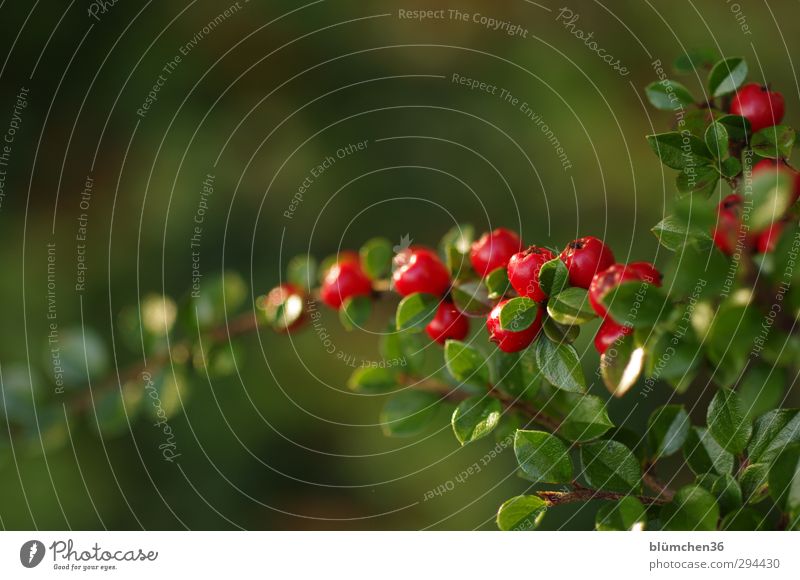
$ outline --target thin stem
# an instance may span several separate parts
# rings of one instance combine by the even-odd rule
[[[605,500],[619,500],[629,497],[634,497],[646,505],[659,505],[669,502],[666,498],[615,492],[580,487],[571,491],[536,491],[534,493],[543,499],[551,506],[560,505],[577,502],[585,502],[598,499]]]

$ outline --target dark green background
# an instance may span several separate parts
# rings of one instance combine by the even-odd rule
[[[560,4],[542,0],[550,11],[523,0],[454,3],[324,1],[313,4],[250,1],[200,42],[170,75],[145,119],[135,114],[164,65],[207,23],[228,6],[228,2],[118,2],[97,22],[87,16],[87,1],[49,2],[6,2],[0,10],[0,46],[7,59],[1,78],[0,129],[4,129],[21,86],[30,88],[29,104],[15,142],[0,219],[2,334],[0,358],[4,380],[31,372],[38,387],[53,397],[44,360],[46,333],[46,243],[56,243],[58,323],[63,332],[84,322],[115,347],[115,361],[121,368],[136,362],[142,354],[126,347],[115,321],[120,310],[151,291],[181,297],[192,282],[189,237],[203,179],[211,172],[216,178],[202,241],[201,268],[208,277],[224,268],[241,272],[256,295],[276,283],[289,256],[309,251],[321,257],[379,234],[398,241],[406,233],[418,243],[432,244],[456,222],[471,222],[480,230],[503,225],[520,230],[526,242],[559,246],[579,235],[597,235],[613,246],[619,260],[667,261],[648,229],[660,219],[673,193],[672,180],[646,145],[644,134],[667,129],[668,117],[644,105],[643,87],[654,78],[653,59],[668,64],[687,47],[712,47],[724,56],[746,56],[755,79],[767,79],[787,96],[788,124],[795,124],[798,87],[790,57],[799,46],[796,2],[740,2],[751,35],[744,34],[727,2],[572,2],[580,27],[632,72],[621,77],[555,20]],[[133,419],[134,431],[100,441],[82,417],[73,417],[70,441],[44,454],[25,452],[26,442],[16,437],[13,455],[5,434],[0,445],[0,525],[5,528],[79,528],[446,529],[490,528],[499,503],[526,490],[509,450],[448,494],[423,502],[424,493],[455,478],[492,448],[491,439],[459,449],[443,414],[429,435],[410,440],[384,439],[377,422],[381,398],[354,396],[343,387],[351,369],[326,353],[313,331],[289,339],[266,332],[243,339],[238,375],[212,381],[193,375],[186,412],[171,420],[182,455],[179,466],[161,460],[158,433],[145,419]],[[573,167],[565,171],[542,131],[508,102],[449,82],[454,72],[504,87],[541,114],[565,149]],[[529,38],[512,37],[471,22],[399,20],[396,10],[422,7],[477,12],[526,27]],[[96,180],[89,215],[87,290],[80,297],[73,289],[79,194],[88,173]],[[341,146],[369,139],[367,150],[341,160],[314,182],[291,221],[282,215],[309,170]],[[639,402],[628,423],[641,430],[649,410],[671,396],[662,384],[645,400],[636,391],[611,405],[611,417],[620,420]],[[329,312],[323,320],[338,347],[359,358],[377,359],[374,336],[343,331]],[[544,528],[589,528],[594,510],[563,507],[549,513]],[[374,314],[373,327],[392,314],[390,303]],[[597,356],[590,348],[584,358],[588,374],[597,366]],[[699,80],[690,78],[684,82],[699,95]],[[578,343],[583,353],[590,339],[587,332]]]

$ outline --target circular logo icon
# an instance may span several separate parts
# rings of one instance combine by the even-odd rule
[[[30,540],[23,544],[20,550],[20,560],[23,566],[27,568],[33,568],[40,564],[45,555],[45,547],[43,543],[37,540]]]

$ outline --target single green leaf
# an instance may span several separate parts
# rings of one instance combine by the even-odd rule
[[[586,382],[577,352],[571,345],[554,343],[545,337],[540,337],[535,344],[535,351],[536,362],[546,380],[556,387],[571,392],[584,392],[586,388]]]
[[[416,435],[423,431],[434,419],[438,410],[439,397],[432,393],[410,389],[406,389],[394,395],[386,402],[380,415],[381,428],[386,436],[397,437],[408,437]]]
[[[559,343],[563,342],[571,344],[577,339],[580,333],[580,326],[576,325],[565,325],[557,322],[551,317],[549,316],[544,318],[543,327],[545,334],[552,342]]]
[[[710,69],[719,58],[718,53],[712,49],[689,49],[674,59],[673,68],[677,74],[689,74],[704,68]]]
[[[581,442],[599,438],[615,426],[609,418],[605,401],[596,396],[571,393],[564,391],[556,391],[555,397],[563,398],[567,404],[568,411],[564,413],[564,417],[557,433],[568,440]]]
[[[713,496],[707,491],[698,485],[691,485],[681,488],[676,494],[672,501],[661,508],[660,519],[664,530],[675,531],[711,531],[716,529],[719,512],[719,508]]]
[[[500,401],[487,395],[477,395],[461,402],[454,411],[451,422],[456,437],[462,445],[479,439],[489,434],[499,424],[502,414],[502,408]]]
[[[489,366],[483,355],[475,348],[462,342],[454,340],[447,340],[445,346],[445,362],[447,369],[453,378],[463,383],[469,383],[486,389],[490,380],[489,371]]]
[[[598,510],[596,514],[595,525],[596,530],[601,531],[639,531],[644,530],[647,519],[646,510],[642,503],[635,497],[631,496],[627,496],[618,501],[611,501],[605,502]]]
[[[671,251],[678,251],[688,244],[690,244],[699,249],[710,249],[713,242],[709,231],[700,227],[693,225],[688,225],[681,219],[676,216],[668,216],[651,229],[660,244]]]
[[[409,295],[402,299],[398,305],[396,313],[396,326],[398,330],[420,330],[429,324],[434,317],[440,301],[438,297],[429,294],[417,293]]]
[[[498,528],[504,531],[523,531],[532,530],[538,527],[546,512],[547,508],[547,503],[537,496],[527,495],[514,497],[504,502],[498,511],[496,521]]]
[[[731,531],[757,531],[762,529],[763,523],[763,516],[753,508],[744,508],[730,513],[724,517],[720,526],[720,530]]]
[[[547,309],[548,313],[554,320],[560,324],[569,325],[578,325],[583,324],[595,318],[596,314],[589,303],[588,297],[588,293],[585,289],[574,287],[570,287],[554,295],[552,295],[547,304]]]
[[[662,315],[666,315],[669,311],[666,294],[659,288],[651,284],[639,281],[630,281],[620,284],[604,295],[601,300],[614,320],[622,324],[636,328],[651,328],[659,321]]]
[[[317,261],[311,255],[300,255],[291,259],[287,266],[287,279],[290,283],[307,291],[311,289],[315,284],[317,277]]]
[[[755,504],[765,499],[768,495],[768,476],[770,464],[766,463],[752,463],[745,468],[739,476],[739,482],[741,486],[744,501],[750,504]]]
[[[607,440],[581,445],[580,454],[584,477],[592,488],[625,493],[634,492],[640,488],[642,474],[638,461],[630,450],[624,445],[616,441]]]
[[[502,298],[508,290],[510,286],[506,267],[500,267],[490,272],[485,278],[484,282],[488,291],[488,299],[495,300]]]
[[[712,164],[713,156],[704,142],[697,137],[687,132],[668,132],[647,136],[648,143],[664,164],[673,169],[683,169],[689,166],[702,166]]]
[[[722,388],[716,394],[709,405],[707,412],[708,429],[710,433],[722,448],[732,453],[739,453],[745,449],[752,433],[752,426],[746,418],[745,411],[742,407],[737,394],[731,390]]]
[[[733,92],[738,89],[747,77],[748,69],[747,63],[743,58],[737,57],[733,57],[716,62],[711,70],[708,80],[709,93],[715,98]]]
[[[539,271],[539,286],[546,296],[550,296],[557,294],[563,290],[568,286],[569,276],[567,268],[563,261],[558,257],[543,263]]]
[[[528,328],[533,324],[537,317],[538,309],[538,303],[527,297],[515,297],[507,301],[501,309],[499,319],[501,329],[508,330],[514,332],[520,332]]]
[[[726,178],[731,179],[739,175],[742,171],[742,165],[738,158],[734,157],[729,157],[720,164],[718,169],[720,174],[721,175]]]
[[[741,509],[743,502],[743,497],[741,488],[736,480],[728,473],[720,475],[709,473],[701,475],[698,479],[697,483],[712,494],[715,498],[718,505],[722,516],[732,511]]]
[[[658,408],[651,414],[648,423],[648,441],[655,457],[661,457],[670,455],[681,449],[685,442],[688,435],[690,425],[688,416],[682,405],[667,405]]]
[[[363,296],[355,296],[345,300],[339,310],[339,315],[340,321],[344,328],[349,331],[362,327],[369,318],[372,308],[372,301],[369,297]]]
[[[376,367],[360,367],[353,372],[348,381],[348,388],[359,393],[372,394],[384,393],[394,389],[397,385],[396,379],[392,371],[386,368]]]
[[[687,166],[680,171],[676,178],[676,188],[680,194],[679,199],[689,194],[695,194],[706,197],[711,196],[716,189],[720,178],[720,172],[717,165],[693,166]]]
[[[728,157],[729,137],[726,126],[718,122],[713,122],[707,129],[704,137],[706,145],[716,159],[723,159]]]
[[[515,455],[522,470],[534,481],[542,483],[566,483],[572,481],[573,475],[573,467],[567,448],[561,440],[551,434],[541,431],[532,431],[518,430],[515,436],[514,443]]]
[[[643,347],[637,345],[634,335],[628,334],[618,341],[601,355],[600,366],[600,371],[604,384],[609,392],[616,397],[622,397],[635,385],[643,370],[645,362],[645,351]]]
[[[683,447],[684,454],[687,463],[694,473],[699,474],[707,473],[724,474],[730,474],[734,465],[734,458],[732,454],[722,448],[708,432],[706,428],[700,427],[691,427],[688,433],[686,441]]]
[[[800,411],[796,409],[776,409],[766,413],[756,420],[747,452],[750,463],[771,463],[783,449],[792,444],[800,442]]]
[[[797,514],[800,510],[800,444],[792,444],[781,451],[770,468],[768,476],[769,493],[780,509],[791,514]]]
[[[360,249],[360,262],[363,271],[373,280],[381,278],[388,274],[391,268],[393,253],[393,245],[388,239],[381,237],[376,237],[367,241]]]
[[[645,94],[652,105],[659,110],[682,110],[685,106],[694,104],[694,99],[689,90],[681,83],[667,79],[651,82],[645,89]]]
[[[784,396],[785,385],[787,384],[786,370],[764,363],[750,365],[747,372],[737,387],[737,392],[748,420],[755,418],[772,409],[779,406]]]
[[[775,159],[782,158],[786,159],[790,157],[796,138],[795,131],[790,127],[783,125],[777,125],[764,128],[755,133],[752,137],[751,142],[751,147],[755,153],[762,157],[773,158]]]
[[[725,127],[730,138],[737,141],[745,141],[751,132],[751,126],[749,120],[742,116],[730,114],[726,114],[717,118],[716,121],[717,122]]]
[[[488,314],[494,306],[494,302],[488,297],[488,289],[482,282],[471,280],[470,281],[458,282],[451,287],[451,296],[458,310],[464,314],[476,316],[483,316]]]

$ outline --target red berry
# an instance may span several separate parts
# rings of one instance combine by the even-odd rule
[[[507,269],[509,280],[513,288],[522,296],[526,296],[538,302],[544,301],[547,297],[540,287],[539,282],[539,272],[543,264],[555,258],[554,254],[546,248],[531,246],[525,250],[513,255],[509,261]]]
[[[741,87],[731,101],[730,113],[742,116],[748,119],[753,132],[780,123],[784,115],[784,99],[782,93],[775,91],[770,91],[768,87],[752,82]]]
[[[425,329],[430,338],[440,344],[444,344],[447,339],[462,340],[469,334],[469,321],[467,317],[460,313],[452,303],[447,301],[442,301],[439,305],[436,313],[434,317]]]
[[[330,307],[338,310],[344,301],[355,296],[369,296],[372,291],[371,282],[362,270],[358,262],[346,261],[337,263],[327,270],[321,286],[320,295],[323,302]]]
[[[795,203],[800,197],[800,172],[797,171],[791,168],[783,161],[779,162],[773,159],[762,159],[752,167],[752,174],[754,175],[760,172],[770,170],[774,172],[779,170],[778,169],[789,172],[794,178],[792,203]]]
[[[757,233],[753,236],[752,243],[753,246],[758,253],[767,253],[772,252],[775,248],[786,222],[779,222],[773,223],[763,231]]]
[[[741,211],[742,199],[740,195],[736,194],[731,194],[724,198],[717,208],[717,223],[713,232],[712,237],[715,245],[725,254],[729,256],[734,253],[740,236],[744,236],[740,215]]]
[[[594,345],[596,349],[600,354],[604,354],[612,345],[625,336],[631,334],[633,329],[628,326],[618,324],[609,318],[605,318],[600,326],[594,338]]]
[[[496,343],[499,349],[505,352],[510,353],[521,351],[530,345],[542,328],[542,316],[543,308],[538,308],[536,318],[531,326],[522,331],[514,332],[500,328],[500,312],[508,300],[503,300],[495,306],[489,315],[486,323],[490,338],[492,342]]]
[[[474,270],[481,276],[485,276],[495,269],[506,266],[513,255],[521,250],[522,242],[517,234],[505,228],[498,228],[489,233],[484,233],[479,240],[475,241],[471,246],[470,259]]]
[[[607,312],[602,303],[603,297],[623,282],[639,280],[657,286],[661,286],[662,277],[652,264],[645,262],[635,262],[627,264],[615,264],[602,272],[595,275],[589,288],[589,301],[596,313],[602,317],[606,317]]]
[[[560,255],[560,259],[566,264],[569,274],[569,281],[572,286],[588,289],[595,274],[606,269],[615,263],[615,259],[611,250],[602,241],[595,237],[588,236],[571,241]]]
[[[303,292],[297,287],[289,283],[285,283],[272,289],[266,296],[262,298],[258,306],[266,312],[267,316],[273,323],[273,327],[280,332],[289,332],[295,330],[302,325],[305,320],[305,314],[303,310]],[[285,324],[290,321],[288,325]]]
[[[442,296],[450,289],[450,278],[448,270],[435,253],[431,250],[421,247],[413,247],[398,253],[394,258],[395,268],[393,275],[395,291],[404,296],[419,292]]]

